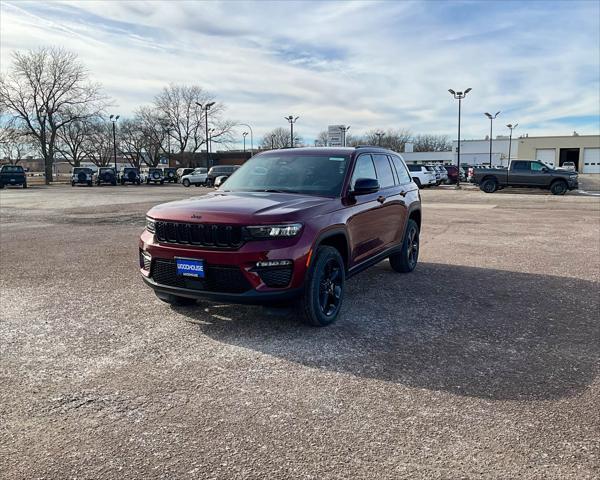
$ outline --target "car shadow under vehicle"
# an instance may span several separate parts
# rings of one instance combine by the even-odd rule
[[[500,400],[531,400],[552,399],[579,394],[594,378],[600,357],[600,331],[596,315],[600,307],[597,283],[571,278],[422,262],[411,275],[399,275],[393,272],[386,261],[348,281],[342,314],[335,325],[320,329],[303,326],[296,307],[281,308],[215,304],[202,301],[195,307],[172,307],[196,324],[201,332],[218,341],[247,348],[311,367],[463,395]]]

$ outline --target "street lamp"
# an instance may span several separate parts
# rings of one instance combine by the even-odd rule
[[[274,140],[275,136],[273,133],[271,136],[271,148],[273,151],[274,147]]]
[[[246,150],[246,137],[248,134],[248,132],[244,132],[242,133],[243,137],[243,151],[245,154]]]
[[[346,145],[346,133],[350,128],[350,126],[340,126],[339,128],[342,133],[343,137],[342,145],[345,147]]]
[[[375,134],[378,138],[378,146],[381,146],[381,137],[385,135],[385,133],[383,132],[375,132]]]
[[[215,104],[215,102],[211,102],[207,103],[203,106],[200,102],[194,102],[202,109],[200,110],[205,112],[205,124],[207,151],[207,167],[209,168],[211,167],[210,156],[209,146],[208,121],[208,112],[211,107]]]
[[[513,129],[517,128],[518,124],[519,123],[517,123],[513,125],[511,124],[507,124],[506,127],[510,129],[509,144],[508,163],[510,165],[511,157],[512,137]]]
[[[117,158],[116,137],[116,123],[120,117],[119,115],[115,115],[117,116],[110,114],[109,118],[112,123],[113,139],[113,150],[114,156],[115,174],[117,171]]]
[[[287,116],[289,117],[284,117],[290,124],[290,134],[291,144],[290,148],[294,148],[294,140],[293,127],[294,123],[298,120],[299,117],[294,117],[291,115]]]
[[[253,148],[254,150],[253,143],[253,131],[251,126],[245,123],[237,123],[236,125],[240,126],[244,126],[248,128],[250,132],[251,142],[251,157],[253,154]]]
[[[493,120],[500,114],[500,110],[493,115],[493,116],[489,113],[487,112],[483,114],[490,119],[490,158],[489,162],[490,168],[492,165],[492,153],[493,133],[492,135],[493,127]]]
[[[453,97],[459,101],[458,116],[458,136],[457,159],[457,164],[458,174],[456,188],[459,189],[460,187],[460,138],[461,116],[461,102],[472,89],[468,88],[463,92],[456,92],[450,88],[448,91]]]
[[[214,136],[213,134],[216,130],[215,128],[211,128],[207,131],[209,132],[208,136],[209,150],[212,151],[212,140]]]

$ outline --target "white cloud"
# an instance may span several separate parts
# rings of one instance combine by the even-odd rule
[[[200,84],[229,106],[228,116],[253,125],[256,137],[276,126],[285,126],[284,115],[301,115],[296,128],[309,140],[330,123],[350,123],[354,133],[378,127],[404,127],[416,132],[455,134],[456,106],[446,89],[474,88],[464,103],[463,127],[465,138],[484,137],[489,126],[482,112],[502,110],[501,123],[518,122],[528,133],[597,133],[600,98],[599,6],[594,2],[541,2],[501,8],[496,4],[452,4],[448,2],[348,2],[344,3],[248,2],[85,2],[43,3],[1,3],[1,70],[9,68],[10,52],[50,44],[74,50],[115,100],[117,112],[128,115],[138,106],[148,102],[168,82]]]

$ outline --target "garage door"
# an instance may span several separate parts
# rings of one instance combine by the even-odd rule
[[[541,161],[549,165],[554,166],[556,158],[556,149],[536,149],[536,159]]]
[[[583,173],[600,173],[600,148],[584,148],[583,159]]]

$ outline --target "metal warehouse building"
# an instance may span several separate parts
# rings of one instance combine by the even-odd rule
[[[572,136],[524,137],[518,139],[518,154],[517,158],[524,159],[537,159],[556,166],[562,166],[564,162],[574,162],[577,172],[593,174],[600,174],[600,135],[574,135]]]

